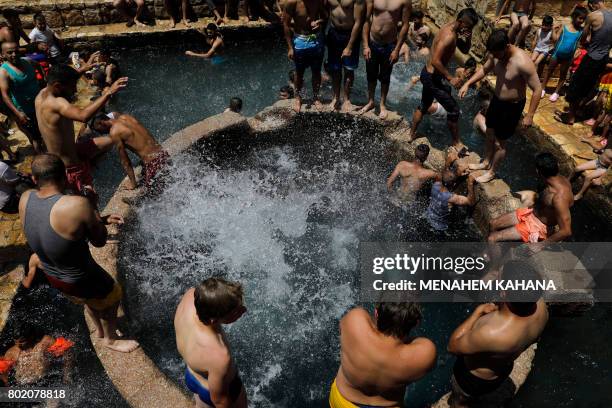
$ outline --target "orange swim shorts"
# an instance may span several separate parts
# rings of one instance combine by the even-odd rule
[[[523,242],[528,243],[528,242],[533,243],[547,239],[547,226],[538,219],[533,213],[533,209],[527,208],[520,208],[516,210],[516,214],[518,222],[515,227],[521,236]]]

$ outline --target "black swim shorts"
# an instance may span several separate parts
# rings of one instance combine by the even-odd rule
[[[390,84],[390,80],[393,66],[390,62],[390,56],[394,49],[396,44],[395,43],[383,44],[378,44],[370,38],[369,45],[371,52],[371,57],[366,63],[367,81],[372,82],[379,80],[383,84]]]
[[[486,114],[486,122],[487,128],[493,129],[495,132],[495,137],[500,140],[507,140],[514,134],[522,117],[522,113],[526,103],[526,98],[518,101],[503,101],[494,95],[491,101]]]
[[[578,103],[596,89],[601,76],[604,72],[609,58],[603,58],[600,60],[594,60],[587,54],[583,59],[573,76],[569,85],[566,95],[566,101],[570,103]]]
[[[429,108],[435,99],[439,103],[442,105],[447,112],[447,120],[451,122],[458,122],[460,114],[460,109],[458,104],[452,95],[452,87],[448,84],[444,82],[443,76],[437,73],[429,73],[425,66],[421,72],[420,79],[423,85],[420,109],[423,114],[427,114]]]

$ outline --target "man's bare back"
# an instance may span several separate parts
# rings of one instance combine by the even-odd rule
[[[425,338],[416,338],[408,343],[403,343],[397,338],[381,334],[376,328],[368,312],[363,309],[357,308],[348,313],[342,320],[340,324],[341,336],[341,365],[336,378],[336,383],[339,391],[347,400],[369,405],[386,406],[393,404],[402,405],[407,384],[419,379],[429,371],[435,362],[435,345],[429,340]]]
[[[352,30],[353,26],[355,22],[354,14],[354,10],[355,0],[328,0],[328,3],[330,11],[330,19],[334,27],[341,30]]]
[[[427,63],[427,71],[433,74],[436,70],[431,61],[438,58],[444,66],[448,66],[455,53],[457,42],[457,35],[455,31],[455,22],[453,21],[443,26],[433,40],[431,56]],[[443,74],[441,71],[437,73]]]
[[[110,136],[115,143],[121,141],[145,163],[147,163],[154,159],[156,154],[162,149],[160,145],[149,132],[137,119],[130,115],[126,114],[120,114],[120,116],[114,121],[110,131]]]
[[[389,180],[392,183],[398,176],[401,178],[401,182],[399,190],[401,194],[415,193],[419,191],[425,182],[436,177],[437,173],[435,171],[424,168],[419,161],[412,162],[402,161],[396,167]]]
[[[373,0],[373,16],[371,24],[370,33],[371,38],[378,43],[383,44],[395,43],[397,41],[398,33],[398,22],[402,21],[402,14],[404,11],[404,7],[409,7],[406,0]]]
[[[526,91],[529,78],[526,73],[529,67],[534,65],[531,59],[526,52],[519,48],[512,45],[510,47],[510,57],[505,61],[494,59],[494,66],[493,70],[497,78],[495,91],[496,95],[500,100],[507,101],[519,101],[526,98]]]
[[[525,349],[538,340],[548,320],[547,306],[543,300],[538,300],[536,311],[531,315],[523,317],[499,309],[483,315],[477,320],[472,329],[475,335],[481,335],[488,340],[487,351],[463,356],[467,368],[474,374],[483,379],[494,379],[501,375]]]

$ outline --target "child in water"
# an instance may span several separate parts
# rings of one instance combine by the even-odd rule
[[[220,32],[217,25],[213,23],[207,25],[205,31],[206,43],[211,48],[205,53],[198,53],[190,50],[185,53],[187,56],[203,58],[209,59],[209,57],[214,64],[220,63],[224,60],[221,55],[224,44],[223,37]]]

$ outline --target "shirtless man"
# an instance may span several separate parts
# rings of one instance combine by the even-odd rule
[[[246,312],[243,302],[242,285],[219,278],[208,278],[195,288],[189,289],[182,298],[177,308],[174,321],[177,349],[186,363],[185,381],[188,388],[194,395],[196,407],[242,408],[247,407],[246,392],[234,363],[222,325],[234,323]]]
[[[474,9],[467,8],[458,13],[457,20],[443,26],[433,41],[431,58],[421,72],[421,81],[423,85],[421,103],[413,114],[410,140],[415,140],[418,127],[434,100],[441,104],[447,113],[447,124],[452,137],[452,146],[459,148],[461,144],[458,129],[458,124],[460,113],[459,107],[452,95],[452,87],[458,87],[461,81],[459,76],[451,74],[446,67],[454,56],[458,44],[462,52],[467,53],[471,47],[472,28],[478,23],[478,15]],[[446,79],[450,84],[443,83]]]
[[[574,200],[576,201],[580,200],[592,184],[601,185],[601,178],[605,175],[612,164],[612,146],[606,144],[606,147],[597,159],[586,162],[579,165],[575,168],[574,174],[575,176],[584,171],[591,171],[586,175],[585,175],[583,184],[578,193],[574,196]]]
[[[538,340],[544,329],[548,320],[547,306],[541,298],[541,294],[524,291],[519,293],[505,294],[504,302],[496,305],[491,303],[482,304],[476,308],[472,315],[452,333],[448,346],[448,351],[457,356],[453,370],[452,385],[452,393],[449,403],[452,408],[468,407],[474,400],[499,388],[508,378],[513,368],[514,362],[522,352]],[[507,261],[502,270],[502,279],[513,280],[536,280],[541,278],[531,265],[523,261]]]
[[[106,245],[108,236],[107,225],[112,224],[119,225],[123,223],[123,218],[115,214],[101,217],[88,200],[82,197],[63,195],[67,179],[65,167],[58,155],[44,154],[35,157],[32,166],[32,175],[39,189],[28,191],[22,195],[19,205],[19,212],[24,234],[29,245],[39,258],[44,273],[49,284],[60,291],[74,303],[83,305],[95,324],[97,336],[107,348],[121,352],[131,352],[139,346],[136,341],[119,339],[116,333],[117,312],[122,296],[122,288],[91,256],[89,246],[102,247]]]
[[[60,157],[66,166],[67,188],[74,193],[89,197],[95,205],[97,200],[93,186],[93,180],[88,160],[98,152],[98,147],[93,140],[88,139],[75,143],[74,121],[87,122],[106,104],[113,95],[126,86],[128,80],[126,77],[118,79],[108,89],[104,90],[101,96],[89,105],[82,109],[69,103],[75,98],[77,83],[79,75],[74,69],[66,65],[60,64],[52,67],[47,77],[47,87],[40,91],[35,101],[36,112],[39,128],[48,151]]]
[[[6,20],[7,30],[1,31],[0,29],[0,33],[4,33],[5,37],[0,36],[0,43],[7,41],[19,43],[20,39],[23,39],[28,45],[31,41],[30,39],[23,29],[21,20],[18,12],[12,9],[6,9],[1,13]]]
[[[521,45],[526,35],[528,34],[531,27],[531,21],[536,9],[536,0],[516,0],[512,11],[510,15],[511,23],[511,28],[508,35],[510,40],[514,45],[519,46]],[[506,0],[495,21],[496,25],[500,21],[501,17],[507,10],[511,0]]]
[[[509,43],[508,36],[504,30],[499,29],[492,32],[487,41],[487,48],[489,55],[483,66],[463,85],[459,92],[459,97],[464,99],[470,86],[485,78],[488,73],[492,71],[496,74],[496,86],[495,93],[488,108],[486,117],[487,135],[485,150],[485,157],[482,163],[470,166],[471,170],[488,170],[476,180],[481,183],[486,183],[493,179],[496,171],[506,154],[506,142],[514,133],[519,124],[526,101],[526,91],[527,85],[533,91],[528,112],[523,119],[522,123],[525,128],[532,125],[534,115],[540,102],[542,88],[535,65],[527,52]]]
[[[350,94],[354,79],[354,71],[358,68],[360,47],[360,38],[365,11],[365,0],[328,0],[329,13],[331,21],[327,36],[328,59],[326,69],[332,77],[333,97],[331,105],[337,111],[340,106],[340,91],[342,80],[342,73],[344,73],[342,112],[347,112],[353,109],[350,99]]]
[[[328,11],[323,0],[287,0],[284,10],[283,19],[284,34],[288,49],[288,58],[294,62],[296,74],[295,81],[295,88],[294,111],[299,112],[301,108],[303,80],[305,69],[310,67],[312,76],[313,104],[316,109],[320,109],[322,105],[319,99],[319,93],[321,82],[321,68],[325,51],[323,30],[327,23]]]
[[[394,181],[399,177],[401,178],[401,184],[398,191],[400,198],[409,198],[415,193],[419,191],[424,183],[436,177],[438,173],[432,170],[424,168],[423,165],[427,159],[431,148],[425,144],[421,144],[416,147],[415,152],[416,160],[412,162],[402,161],[399,162],[390,176],[387,180],[387,188],[391,193]]]
[[[391,75],[394,64],[398,61],[401,48],[405,41],[409,28],[409,22],[412,10],[412,2],[408,0],[366,0],[366,13],[362,36],[363,44],[363,54],[366,61],[366,66],[368,86],[368,102],[358,113],[363,114],[375,108],[375,93],[378,80],[381,84],[380,118],[384,120],[388,115],[386,100],[389,89]],[[402,25],[401,30],[398,30],[398,25],[401,21]]]
[[[145,25],[142,21],[142,16],[146,8],[144,0],[113,0],[113,7],[118,10],[121,14],[127,18],[126,26],[129,27],[133,26],[134,24],[140,27],[144,27]],[[132,6],[136,7],[135,13],[132,12]]]
[[[407,35],[407,41],[402,46],[400,52],[400,56],[403,56],[404,62],[408,63],[410,59],[411,50],[414,50],[417,56],[426,57],[431,53],[428,47],[428,43],[431,36],[431,29],[423,23],[424,13],[419,10],[414,10],[411,17],[412,21]]]
[[[133,168],[127,152],[129,150],[137,155],[143,161],[143,182],[146,187],[151,187],[156,176],[169,163],[169,155],[152,136],[149,132],[137,119],[130,115],[114,112],[108,115],[103,113],[96,114],[92,122],[92,129],[100,133],[109,135],[113,143],[117,147],[120,160],[129,180],[128,189],[135,189],[137,185]]]
[[[520,241],[534,243],[539,241],[552,242],[558,242],[569,238],[572,234],[570,209],[573,205],[574,201],[571,185],[567,178],[560,175],[557,161],[554,156],[549,153],[540,153],[536,158],[536,166],[537,172],[544,180],[546,187],[539,195],[534,208],[521,208],[492,220],[490,226],[489,242],[508,241]],[[549,230],[553,230],[555,226],[559,226],[557,230],[549,235]]]
[[[331,387],[329,402],[331,408],[343,408],[351,406],[373,406],[390,407],[403,406],[407,385],[422,378],[436,365],[436,348],[433,342],[427,338],[411,336],[410,331],[420,323],[422,316],[420,308],[416,303],[405,303],[378,303],[375,308],[373,320],[365,309],[359,308],[352,309],[340,320],[341,363],[336,377]]]

